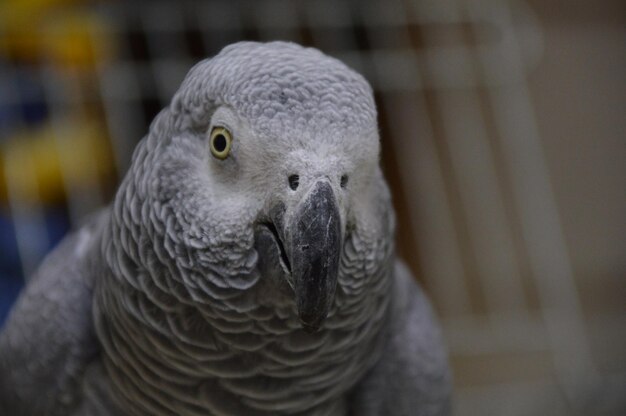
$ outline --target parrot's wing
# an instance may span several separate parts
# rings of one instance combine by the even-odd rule
[[[382,357],[376,365],[357,386],[350,398],[351,415],[388,415],[407,416],[446,415],[450,413],[451,379],[447,361],[447,354],[429,302],[405,265],[397,260],[394,271],[394,287],[390,319],[386,331],[387,345]]]
[[[69,409],[77,404],[80,379],[88,363],[98,355],[98,349],[92,322],[92,292],[99,255],[98,247],[103,225],[108,217],[108,211],[104,210],[90,219],[83,227],[63,240],[60,244],[44,261],[21,294],[11,312],[4,328],[0,329],[0,415],[67,414]]]

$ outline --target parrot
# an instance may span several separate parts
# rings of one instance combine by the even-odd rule
[[[381,143],[373,89],[365,78],[342,62],[314,48],[284,41],[263,42],[241,41],[192,67],[167,106],[157,114],[132,154],[132,161],[109,205],[90,215],[45,258],[18,298],[0,334],[0,415],[23,415],[446,415],[451,412],[452,378],[442,332],[429,298],[394,251],[396,222],[390,191],[380,167]]]

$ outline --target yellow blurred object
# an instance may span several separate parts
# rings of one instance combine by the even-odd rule
[[[0,14],[3,18],[5,27],[11,29],[22,27],[26,24],[31,24],[45,13],[60,6],[66,6],[72,4],[80,3],[82,0],[3,0],[0,4]]]
[[[57,200],[64,195],[66,186],[78,189],[92,185],[113,170],[112,159],[108,142],[99,123],[84,119],[71,119],[53,126],[49,125],[36,130],[22,132],[4,143],[0,148],[0,199],[7,201],[8,190],[19,193],[20,198],[31,200],[41,199],[46,202]]]
[[[84,14],[70,14],[56,19],[46,27],[46,35],[43,39],[43,48],[51,62],[70,67],[91,67],[100,61],[107,60],[111,55],[112,43],[108,37],[104,23],[94,15]]]
[[[42,23],[53,9],[62,6],[78,2],[75,0],[6,0],[0,3],[0,23],[3,30],[0,36],[0,49],[18,56],[34,59],[39,55],[40,49],[41,37],[40,28]]]
[[[113,42],[110,38],[105,21],[97,14],[82,10],[77,10],[66,6],[79,1],[75,0],[9,0],[0,5],[0,27],[4,27],[0,34],[0,51],[16,58],[29,61],[35,61],[44,58],[57,65],[74,68],[89,68],[99,61],[106,60],[111,56]]]

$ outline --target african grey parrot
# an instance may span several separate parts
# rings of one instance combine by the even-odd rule
[[[338,61],[314,49],[283,42],[266,43],[242,42],[228,47],[192,68],[168,107],[161,111],[136,149],[131,166],[112,203],[66,239],[48,256],[17,302],[0,337],[0,415],[440,415],[449,413],[451,388],[446,354],[427,299],[394,253],[394,217],[389,192],[378,164],[380,147],[373,93],[365,79]]]

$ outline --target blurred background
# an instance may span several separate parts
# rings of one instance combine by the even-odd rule
[[[383,165],[394,195],[398,219],[398,250],[431,297],[443,325],[455,378],[455,406],[457,415],[625,415],[626,403],[626,2],[614,0],[581,1],[551,0],[503,1],[476,0],[258,1],[144,1],[6,0],[0,3],[0,325],[21,287],[48,251],[87,214],[110,201],[130,162],[132,151],[159,110],[167,104],[189,68],[200,59],[216,54],[225,45],[240,40],[290,40],[322,49],[364,74],[375,88],[383,141]]]

